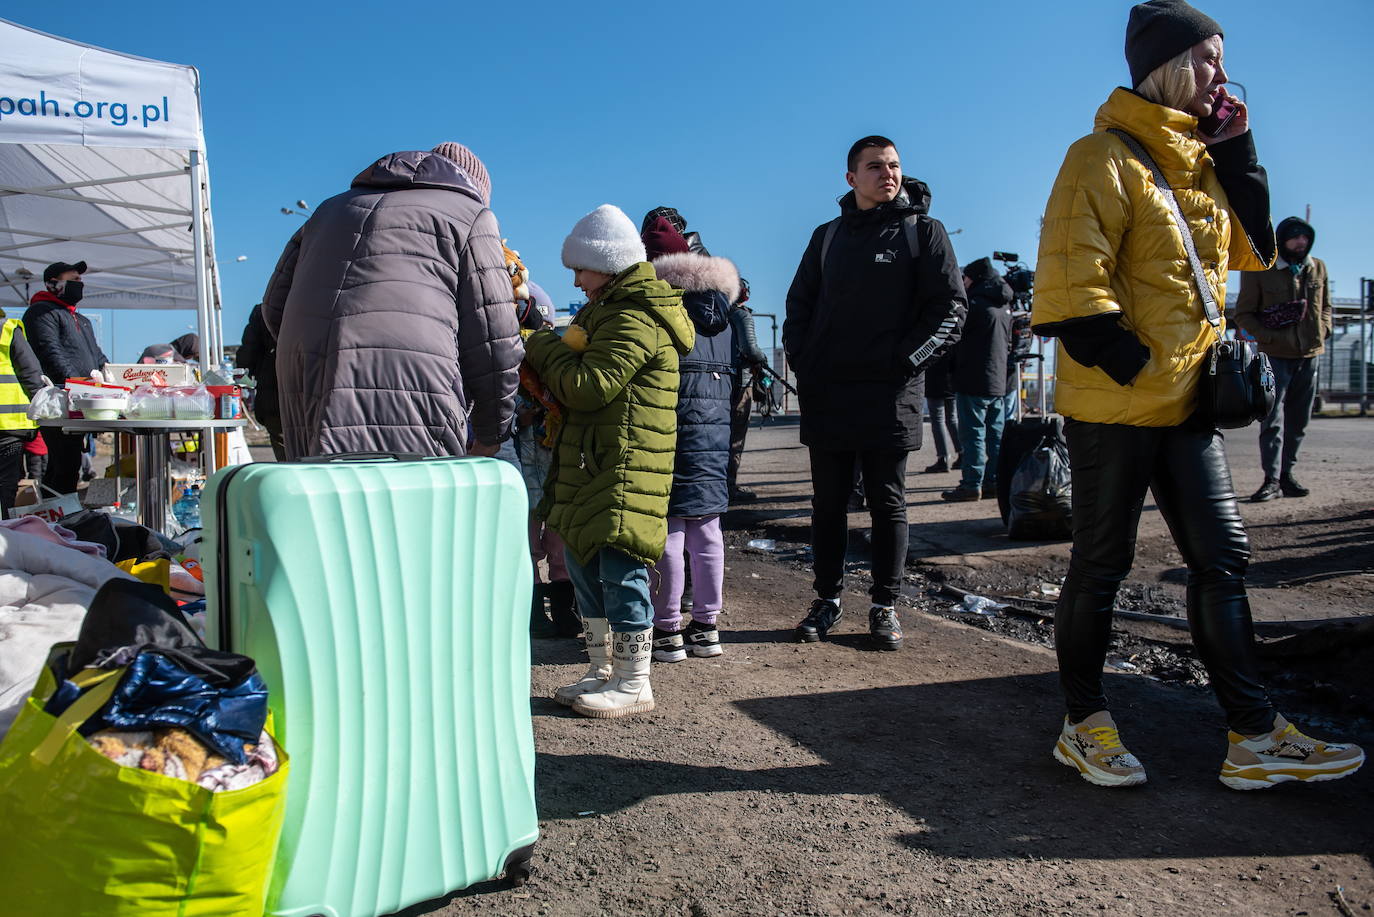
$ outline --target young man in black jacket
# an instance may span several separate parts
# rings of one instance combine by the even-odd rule
[[[840,200],[841,216],[815,229],[787,296],[783,340],[788,360],[796,372],[801,412],[801,441],[809,447],[813,485],[812,548],[817,598],[796,631],[798,641],[815,642],[825,637],[841,618],[840,598],[848,534],[847,503],[857,467],[862,470],[872,523],[872,604],[868,626],[874,643],[887,650],[900,648],[902,633],[895,609],[907,548],[905,481],[907,456],[921,445],[924,368],[958,339],[966,303],[961,273],[943,225],[928,216],[929,190],[923,182],[903,176],[896,145],[885,137],[869,136],[857,141],[849,151],[846,179],[852,190]]]

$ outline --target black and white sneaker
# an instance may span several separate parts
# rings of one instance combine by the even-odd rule
[[[719,632],[715,624],[708,624],[692,621],[686,626],[683,636],[687,645],[694,656],[701,658],[718,656],[724,653],[719,641]]]
[[[808,615],[797,627],[795,633],[798,642],[820,642],[828,633],[842,618],[842,612],[838,600],[816,599],[811,605]]]
[[[653,644],[652,657],[654,661],[668,663],[684,661],[687,657],[681,630],[668,631],[653,627]]]

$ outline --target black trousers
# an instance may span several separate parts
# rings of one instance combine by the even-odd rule
[[[903,450],[834,451],[810,448],[810,460],[813,485],[812,542],[814,579],[813,588],[821,599],[837,598],[841,595],[848,538],[847,504],[854,485],[856,470],[861,470],[872,523],[872,586],[870,593],[875,604],[893,605],[900,592],[908,541],[905,483],[908,452]]]
[[[280,414],[273,412],[256,412],[255,418],[268,434],[270,446],[277,462],[283,462],[287,461],[284,440],[284,434]]]
[[[1186,427],[1142,427],[1067,421],[1066,428],[1073,482],[1073,546],[1069,571],[1055,612],[1055,635],[1061,682],[1071,720],[1076,722],[1108,706],[1102,687],[1102,670],[1110,640],[1113,608],[1119,585],[1132,567],[1139,519],[1146,491],[1150,489],[1187,566],[1187,616],[1192,637],[1231,729],[1249,736],[1271,731],[1275,713],[1260,682],[1244,576],[1249,558],[1249,544],[1237,506],[1220,431]]]
[[[10,509],[15,505],[19,482],[24,476],[24,464],[23,440],[14,435],[0,434],[0,518],[8,518]]]
[[[65,434],[54,428],[44,428],[44,439],[49,451],[47,466],[44,473],[43,484],[60,494],[73,493],[77,491],[86,434]]]
[[[738,472],[742,459],[752,408],[752,391],[749,385],[739,384],[732,397],[731,416],[730,447],[727,468],[727,482],[729,494],[735,492]]]
[[[48,457],[46,453],[40,454],[25,452],[25,477],[35,482],[41,483],[47,464]]]

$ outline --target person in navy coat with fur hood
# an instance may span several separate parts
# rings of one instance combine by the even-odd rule
[[[654,660],[661,662],[684,661],[688,650],[700,658],[721,655],[716,619],[723,605],[724,546],[719,517],[728,509],[729,494],[727,480],[731,424],[732,366],[732,337],[728,315],[741,290],[738,270],[730,260],[691,251],[688,242],[666,218],[656,217],[642,233],[645,248],[659,278],[684,291],[683,304],[696,328],[695,346],[679,363],[680,381],[677,415],[678,424],[673,486],[668,509],[668,541],[653,578],[654,630]],[[685,584],[685,553],[691,564],[692,597],[691,622],[683,629],[681,607]]]

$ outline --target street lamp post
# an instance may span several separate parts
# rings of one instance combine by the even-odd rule
[[[311,215],[312,209],[304,200],[296,200],[295,205],[296,209],[285,207],[280,208],[280,212],[284,215],[299,215],[307,218]]]

